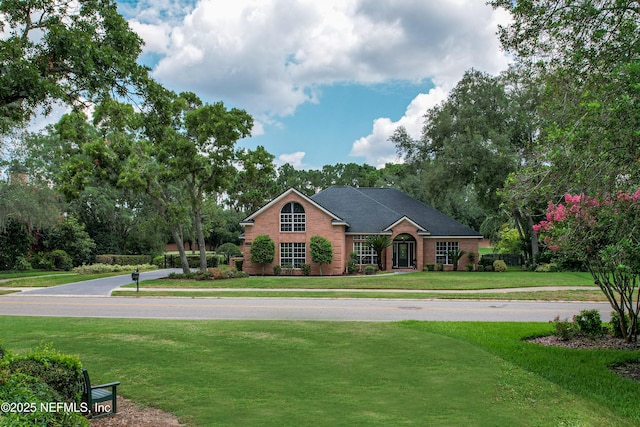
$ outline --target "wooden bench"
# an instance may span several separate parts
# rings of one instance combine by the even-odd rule
[[[93,386],[91,384],[89,375],[86,369],[82,369],[83,377],[83,381],[81,386],[82,392],[82,402],[86,403],[88,408],[90,418],[94,418],[117,413],[116,398],[116,389],[120,382],[114,382]],[[97,409],[99,403],[111,401],[111,406],[107,411],[105,405],[101,405],[102,410]]]

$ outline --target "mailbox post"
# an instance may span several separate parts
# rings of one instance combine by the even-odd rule
[[[132,280],[136,282],[136,292],[139,292],[139,271],[137,267],[131,275],[132,276]]]

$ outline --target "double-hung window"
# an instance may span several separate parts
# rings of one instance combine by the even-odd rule
[[[296,202],[289,202],[282,207],[280,215],[280,232],[304,232],[306,229],[306,216],[305,211],[302,205]]]

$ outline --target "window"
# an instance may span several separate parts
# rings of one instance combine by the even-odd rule
[[[366,242],[367,235],[354,235],[353,251],[357,254],[358,264],[377,264],[377,255],[373,248]]]
[[[460,248],[458,242],[436,242],[436,263],[441,264],[453,264],[453,260],[450,258],[449,253],[451,251],[456,251]]]
[[[302,264],[306,264],[306,247],[305,243],[280,243],[280,265],[284,267],[285,266],[292,266],[295,268],[301,268]]]
[[[306,215],[303,206],[296,202],[291,202],[286,204],[285,204],[281,210],[280,217],[280,228],[281,232],[304,232],[306,229]]]

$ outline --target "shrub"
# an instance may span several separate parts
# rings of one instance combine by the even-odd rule
[[[467,256],[469,263],[473,264],[476,258],[476,253],[474,252],[469,252],[467,255]]]
[[[356,272],[357,268],[358,256],[356,252],[351,252],[349,256],[349,258],[347,266],[347,273],[349,274],[353,274]]]
[[[466,270],[470,272],[474,270],[474,264],[467,264],[466,266]]]
[[[45,254],[45,258],[49,260],[53,268],[54,269],[59,270],[70,271],[73,266],[73,262],[71,257],[63,250],[58,249]]]
[[[484,272],[485,270],[485,266],[480,264],[479,264],[477,268],[477,271],[480,272]]]
[[[204,271],[200,271],[188,273],[171,273],[168,275],[168,279],[179,280],[211,280],[211,273],[208,269]]]
[[[578,315],[574,316],[574,321],[577,325],[581,333],[589,337],[595,338],[602,335],[602,323],[599,311],[597,310],[582,310]]]
[[[280,265],[274,265],[273,268],[273,272],[275,276],[280,276],[282,268]]]
[[[426,264],[424,269],[427,271],[434,271],[435,267],[435,264]]]
[[[493,262],[493,270],[497,272],[503,272],[507,271],[507,267],[506,263],[502,260],[497,260]]]
[[[18,256],[16,259],[14,266],[14,270],[19,271],[27,271],[32,269],[32,266],[28,259],[22,256]]]
[[[294,271],[294,266],[292,265],[283,265],[282,268],[282,274],[290,276],[293,275]]]
[[[562,321],[560,319],[557,315],[552,322],[554,326],[555,335],[558,336],[564,340],[568,340],[573,338],[577,335],[578,331],[578,327],[575,323],[571,322],[566,319]]]
[[[441,263],[436,263],[435,266],[435,271],[443,271],[444,269],[444,265]]]
[[[35,405],[38,409],[41,404],[60,401],[59,395],[49,385],[37,378],[21,373],[12,373],[0,370],[0,382],[4,386],[0,388],[0,402],[20,402],[31,405]],[[4,412],[0,418],[3,426],[40,426],[63,427],[71,426],[76,427],[90,427],[89,422],[81,413],[69,412],[48,412],[36,410],[31,412]]]
[[[100,273],[123,272],[133,272],[136,268],[139,271],[147,271],[155,269],[157,266],[149,264],[133,265],[120,265],[98,264],[93,264],[91,265],[85,265],[73,268],[73,272],[80,274],[93,274]]]
[[[311,272],[311,265],[309,264],[302,264],[301,267],[302,272],[304,276],[309,276]]]
[[[209,279],[216,280],[226,279],[228,278],[225,271],[214,267],[215,268],[210,268],[208,269],[209,275]]]
[[[611,326],[613,335],[618,338],[624,338],[623,330],[621,323],[620,314],[616,311],[612,311],[611,314],[610,324]],[[628,325],[630,321],[629,316],[625,314],[625,324]]]
[[[164,255],[157,255],[159,256],[155,256],[152,261],[152,264],[159,268],[163,268],[164,266]]]
[[[39,408],[40,403],[59,402],[66,401],[81,409],[80,402],[81,393],[80,382],[82,377],[80,361],[77,357],[60,353],[53,349],[51,345],[44,345],[30,352],[25,356],[18,356],[7,353],[0,368],[0,402],[21,402],[35,405]],[[88,420],[79,413],[69,412],[48,412],[36,411],[21,413],[16,412],[4,413],[0,418],[2,425],[13,426],[89,426]]]
[[[365,265],[364,271],[366,275],[372,275],[376,273],[376,266],[374,265],[367,265],[366,267]]]
[[[535,272],[555,272],[559,271],[557,264],[553,263],[547,263],[538,266],[535,268]]]
[[[96,262],[99,263],[117,265],[126,265],[147,264],[152,261],[151,257],[147,255],[120,255],[107,254],[103,255],[96,255]]]
[[[243,265],[243,260],[241,259],[237,259],[236,261],[235,259],[235,264],[237,272],[238,271],[242,271]]]
[[[11,372],[20,373],[34,377],[44,382],[54,389],[64,401],[80,403],[81,392],[80,385],[82,378],[81,364],[78,357],[61,353],[53,348],[52,344],[46,344],[38,347],[34,350],[32,350],[24,357],[16,356],[8,363],[8,367]]]

